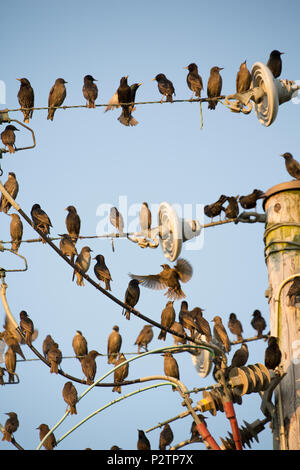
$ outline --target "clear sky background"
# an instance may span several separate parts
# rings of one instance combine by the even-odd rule
[[[123,127],[117,119],[119,110],[104,114],[103,108],[58,110],[52,123],[46,120],[47,111],[35,111],[30,124],[36,134],[36,149],[4,155],[1,165],[4,171],[1,181],[5,183],[9,171],[15,171],[20,187],[17,202],[28,215],[34,203],[39,203],[52,219],[52,236],[65,232],[65,207],[71,204],[76,207],[82,222],[81,235],[94,235],[100,219],[96,214],[97,208],[104,203],[118,206],[120,196],[127,196],[128,207],[147,201],[152,206],[167,200],[170,204],[206,204],[215,201],[221,193],[231,196],[248,194],[255,188],[263,190],[290,179],[280,154],[288,151],[299,159],[299,106],[290,102],[281,106],[276,122],[268,128],[261,126],[254,112],[247,116],[232,113],[219,103],[214,113],[203,104],[204,128],[200,130],[199,105],[187,103],[137,106],[134,116],[140,123],[134,128]],[[299,1],[254,1],[250,4],[241,1],[215,2],[192,1],[138,2],[59,1],[43,2],[18,0],[1,5],[2,33],[0,79],[7,83],[6,108],[18,108],[19,77],[27,77],[35,90],[35,106],[47,106],[48,94],[56,78],[62,77],[68,82],[65,105],[85,104],[82,89],[84,75],[91,74],[98,80],[99,95],[97,103],[106,103],[116,90],[123,75],[129,75],[129,83],[144,82],[137,93],[137,101],[153,101],[162,98],[152,77],[163,72],[174,84],[177,99],[190,99],[191,93],[186,84],[186,65],[196,61],[204,82],[205,93],[210,68],[216,65],[223,67],[223,94],[235,93],[235,78],[240,65],[246,58],[249,70],[256,61],[266,63],[271,49],[284,50],[282,79],[299,80]],[[135,341],[145,322],[136,317],[127,322],[118,306],[87,283],[82,289],[72,282],[72,270],[48,245],[22,244],[20,251],[28,260],[29,270],[25,273],[7,274],[7,298],[17,322],[22,309],[27,311],[40,333],[34,344],[41,352],[43,339],[50,334],[56,339],[65,357],[73,355],[72,340],[76,330],[82,330],[90,348],[106,354],[107,338],[114,324],[120,325],[124,352],[136,352]],[[202,306],[209,321],[218,313],[226,326],[229,314],[234,311],[243,323],[245,338],[255,334],[250,324],[252,312],[259,308],[268,322],[269,308],[264,293],[268,286],[267,270],[264,259],[263,224],[228,224],[205,230],[203,249],[196,251],[182,250],[182,255],[193,264],[194,276],[184,287],[189,307]],[[179,395],[166,386],[125,400],[94,417],[61,442],[58,449],[109,449],[113,444],[125,449],[136,449],[137,429],[147,429],[183,411]],[[0,423],[4,424],[8,410],[17,412],[21,424],[14,437],[26,449],[35,449],[39,442],[38,425],[45,422],[52,428],[67,410],[61,394],[66,378],[52,375],[47,367],[36,361],[16,363],[21,384],[1,387]],[[112,276],[112,293],[122,300],[129,280],[128,272],[139,274],[157,273],[166,260],[160,248],[144,250],[126,240],[116,240],[113,253],[110,240],[78,241],[78,249],[87,244],[93,249],[94,254],[103,253]],[[96,387],[79,402],[77,416],[69,416],[55,433],[57,439],[83,418],[118,396],[109,389]],[[167,300],[162,291],[152,291],[142,287],[137,309],[158,322]],[[182,380],[189,389],[216,383],[210,374],[205,380],[197,375],[189,355],[177,355]],[[128,379],[163,373],[163,358],[155,355],[131,363]],[[263,418],[259,396],[245,395],[242,406],[235,406],[239,424]],[[230,426],[223,412],[214,417],[208,414],[208,428],[217,441],[227,436]],[[192,417],[171,423],[175,444],[189,438]],[[249,364],[264,361],[265,341],[249,343]],[[252,449],[272,449],[272,436],[268,424]],[[79,360],[64,359],[62,370],[83,379]],[[2,253],[0,265],[8,269],[22,267],[22,261],[10,254]],[[0,239],[9,240],[10,217],[0,214]],[[17,135],[16,147],[31,145],[30,134],[22,130]],[[105,357],[98,357],[97,379],[110,369]],[[159,429],[147,434],[153,449],[158,449]],[[36,238],[36,234],[24,220],[24,238]],[[157,337],[160,330],[154,328],[153,349],[164,345]],[[138,389],[138,384],[122,388],[122,394]],[[35,357],[28,348],[22,347],[27,359]],[[14,449],[10,444],[1,442],[1,450]],[[196,444],[185,449],[206,449],[203,444]],[[80,396],[87,386],[75,384]],[[9,117],[22,120],[22,113],[16,112]],[[194,404],[203,397],[200,393],[192,396]],[[0,320],[3,325],[4,311],[0,305]],[[173,345],[172,338],[168,336],[165,345]],[[174,305],[178,315],[180,304],[177,300]],[[93,260],[89,273],[94,279]]]

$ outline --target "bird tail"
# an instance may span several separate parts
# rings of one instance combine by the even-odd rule
[[[77,416],[77,412],[76,407],[75,405],[71,405],[70,408],[70,413],[71,415],[76,414]]]
[[[161,330],[158,336],[158,339],[161,340],[165,341],[166,337],[166,331],[162,330]]]
[[[108,359],[107,363],[110,364],[115,364],[116,360],[116,354],[110,354],[109,356],[108,354]]]
[[[114,392],[121,393],[121,386],[114,386],[112,390]]]
[[[110,282],[110,280],[105,279],[105,289],[109,291],[111,291]]]
[[[128,310],[127,309],[124,314],[124,310],[126,309],[123,309],[122,312],[123,315],[125,315],[127,320],[130,320],[130,311]]]
[[[49,120],[53,121],[54,117],[55,109],[49,109],[48,113],[47,120]]]
[[[171,102],[172,103],[173,102],[173,98],[172,95],[166,95],[166,102]]]
[[[58,364],[54,363],[56,362],[51,362],[50,374],[51,373],[59,374],[58,373]]]
[[[11,154],[15,153],[15,149],[14,149],[13,145],[9,144],[7,144],[8,149],[10,154]]]
[[[12,437],[10,433],[5,430],[4,429],[4,433],[3,436],[2,441],[6,441],[10,442],[12,441]]]
[[[217,101],[208,101],[208,109],[214,110],[215,109],[217,105]]]
[[[25,334],[25,339],[26,343],[30,346],[32,346],[32,337],[31,332],[30,334],[29,332]]]
[[[19,245],[20,247],[20,242],[12,242],[11,248],[13,252],[14,251],[16,253],[18,253]]]
[[[120,122],[122,124],[126,126],[135,126],[139,123],[138,122],[131,114],[127,115],[127,113],[124,113],[124,109],[118,119]]]
[[[177,300],[182,298],[186,298],[186,296],[184,292],[183,292],[181,288],[175,290],[171,288],[170,287],[164,295],[168,297],[171,300]]]

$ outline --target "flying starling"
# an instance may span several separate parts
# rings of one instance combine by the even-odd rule
[[[55,342],[51,336],[51,335],[48,334],[44,340],[43,343],[42,347],[44,356],[46,360],[47,359],[48,361],[48,353],[50,349],[51,345],[53,345]]]
[[[4,185],[4,187],[9,194],[15,200],[19,191],[19,186],[15,173],[11,172],[9,172],[8,177],[8,179]],[[0,212],[3,212],[7,214],[9,210],[11,207],[11,203],[7,200],[3,194],[2,194],[0,202]]]
[[[13,336],[10,332],[10,331],[5,330],[1,333],[0,334],[0,339],[3,339],[8,347],[9,347],[17,354],[19,354],[25,361],[25,357],[22,351],[18,340],[16,336]]]
[[[139,346],[138,347],[138,355],[140,352],[142,347],[144,348],[147,353],[148,349],[148,344],[152,341],[153,337],[153,334],[152,325],[145,325],[141,331],[140,332],[134,344]]]
[[[25,341],[30,347],[32,344],[32,336],[34,332],[34,326],[33,322],[29,317],[26,311],[21,311],[20,314],[20,327],[25,336]]]
[[[146,436],[143,430],[138,430],[138,435],[137,450],[151,450],[151,447],[150,442]]]
[[[173,93],[176,97],[175,90],[173,84],[170,80],[168,80],[164,74],[160,73],[153,78],[152,81],[156,80],[158,84],[158,89],[161,94],[162,94],[161,103],[163,103],[163,99],[165,95],[166,98],[166,102],[173,102]]]
[[[125,293],[124,303],[130,306],[131,307],[135,307],[135,306],[138,302],[140,295],[139,280],[138,280],[134,278],[130,281],[129,280],[128,286]],[[128,310],[127,309],[124,313],[124,308],[122,312],[124,316],[125,315],[127,320],[130,320],[130,311]]]
[[[12,213],[13,214],[9,214],[11,218],[10,228],[11,242],[11,250],[17,253],[20,246],[23,234],[23,224],[18,214]]]
[[[53,121],[55,112],[57,107],[60,107],[64,101],[66,97],[66,90],[65,83],[68,83],[62,78],[58,78],[55,82],[50,91],[48,101],[48,108],[53,108],[48,110],[48,114],[47,118],[49,121],[49,119]]]
[[[16,367],[16,354],[14,350],[10,347],[9,346],[7,350],[5,353],[4,357],[6,370],[9,376],[9,383],[14,383],[14,379]]]
[[[51,433],[44,442],[43,445],[46,450],[53,450],[57,445],[56,439],[53,433]],[[39,436],[41,442],[45,436],[49,433],[50,429],[48,425],[43,423],[37,428],[39,431]]]
[[[226,352],[230,352],[231,348],[231,346],[230,341],[225,328],[222,322],[222,320],[220,316],[215,316],[213,319],[214,323],[213,334],[215,338],[218,342],[224,346]]]
[[[137,275],[129,274],[131,278],[137,279],[141,282],[143,286],[153,289],[160,290],[168,288],[168,290],[165,294],[170,300],[174,300],[186,297],[181,288],[180,281],[185,283],[189,281],[192,277],[193,271],[192,267],[188,261],[182,258],[178,258],[176,265],[172,268],[167,264],[160,265],[163,269],[159,274],[151,275]]]
[[[200,307],[195,307],[194,309],[189,312],[193,319],[195,324],[196,330],[201,334],[205,336],[208,343],[212,342],[212,338],[211,329],[209,323],[203,316],[203,309],[199,308]]]
[[[268,67],[271,71],[274,77],[274,78],[278,78],[281,74],[282,70],[282,61],[281,57],[284,53],[277,50],[273,50],[270,54],[267,64]]]
[[[95,358],[101,354],[94,350],[91,350],[87,355],[82,358],[81,362],[82,370],[83,372],[86,377],[86,382],[88,385],[92,385],[96,374],[97,368],[96,362]]]
[[[225,210],[225,217],[228,219],[233,219],[237,218],[239,214],[239,210],[238,201],[239,196],[235,196],[237,197],[227,197],[228,205]]]
[[[110,210],[110,222],[118,231],[120,235],[123,235],[124,233],[124,222],[122,214],[119,211],[116,207],[112,207]]]
[[[289,306],[295,306],[298,300],[299,302],[300,290],[300,277],[295,277],[292,282],[290,287],[287,293],[287,295],[289,298]]]
[[[10,417],[6,420],[4,427],[4,431],[2,439],[2,441],[6,441],[11,442],[12,440],[12,434],[16,432],[19,426],[18,415],[14,412],[7,412],[9,413],[4,413]]]
[[[170,352],[166,352],[163,354],[164,360],[164,372],[166,376],[172,377],[179,380],[180,378],[179,369],[178,364],[176,360]],[[174,391],[176,390],[176,386],[172,386],[172,390]]]
[[[74,262],[74,259],[78,254],[77,250],[73,241],[71,237],[67,234],[58,234],[63,238],[61,238],[59,247],[63,255],[70,258],[71,261]]]
[[[251,320],[251,324],[253,328],[257,331],[257,336],[260,337],[262,336],[262,333],[265,328],[266,328],[266,324],[265,320],[262,316],[260,311],[259,310],[255,310],[253,313],[253,319]]]
[[[233,335],[236,335],[237,339],[237,341],[241,341],[243,340],[242,331],[243,333],[243,328],[241,323],[237,318],[236,314],[235,313],[231,313],[229,317],[228,326],[229,329]]]
[[[75,387],[71,381],[69,381],[65,383],[65,384],[62,391],[62,395],[65,402],[69,405],[70,409],[70,415],[77,414],[76,405],[78,401],[78,396],[77,391]]]
[[[132,104],[131,93],[131,89],[127,82],[128,76],[125,76],[120,79],[120,84],[117,90],[118,100],[122,107],[122,113],[119,119],[121,123],[127,126],[134,126],[139,123],[132,117],[131,112],[132,107],[131,102]],[[121,104],[124,103],[124,105]]]
[[[105,259],[103,255],[99,254],[94,258],[97,262],[94,267],[94,272],[98,280],[104,282],[105,284],[105,289],[109,291],[111,291],[110,283],[112,280],[110,272],[105,263]],[[100,286],[101,282],[99,282]]]
[[[219,72],[224,69],[217,66],[214,67],[210,69],[210,76],[208,80],[207,87],[207,94],[208,98],[213,98],[218,97],[221,95],[222,85],[222,78]],[[212,109],[213,111],[216,107],[218,102],[217,100],[209,100],[208,103],[208,109]]]
[[[264,361],[265,365],[268,369],[274,370],[280,364],[282,356],[282,354],[278,345],[278,340],[276,337],[270,336],[268,340],[268,345],[265,351],[265,357]]]
[[[163,429],[160,434],[159,441],[159,450],[166,450],[166,447],[170,445],[172,442],[174,438],[174,436],[171,428],[168,423],[164,425]]]
[[[48,216],[41,208],[39,204],[34,204],[31,210],[31,214],[32,220],[34,224],[34,228],[38,229],[46,236],[50,234],[50,227],[52,227],[52,224],[49,217]],[[42,237],[42,243],[46,243],[46,242]]]
[[[227,196],[223,195],[221,195],[217,201],[211,204],[207,205],[204,206],[204,212],[206,216],[211,218],[211,222],[213,222],[213,218],[219,215],[221,220],[221,212],[224,211],[225,213],[225,207],[224,209],[223,205],[227,200]]]
[[[53,342],[50,346],[47,357],[51,367],[50,368],[50,373],[53,373],[58,374],[58,366],[61,364],[62,360],[62,353],[59,347],[58,343]]]
[[[91,258],[90,252],[93,251],[87,246],[86,246],[82,248],[80,253],[77,258],[75,264],[75,266],[83,272],[86,273],[88,270],[90,266]],[[72,280],[74,280],[76,274],[77,280],[76,282],[78,286],[84,286],[84,281],[83,277],[81,273],[74,270]]]
[[[287,152],[281,155],[285,160],[285,165],[288,172],[292,177],[298,180],[300,180],[300,166],[299,162],[295,159],[293,157],[291,153]]]
[[[168,301],[165,307],[162,311],[161,316],[161,325],[167,328],[171,328],[175,320],[175,311],[173,306],[174,302],[175,301]],[[164,330],[162,328],[158,336],[158,339],[161,340],[165,341],[167,332]]]
[[[140,210],[139,217],[141,231],[145,236],[149,236],[151,232],[152,216],[147,202],[143,202]]]
[[[249,353],[248,348],[246,343],[242,343],[241,347],[237,350],[235,352],[232,358],[231,364],[230,366],[231,368],[236,367],[240,367],[244,366],[247,362],[248,361]]]
[[[200,98],[201,96],[201,92],[203,88],[203,83],[202,78],[199,74],[197,65],[195,63],[190,63],[187,67],[183,67],[188,70],[189,70],[189,72],[186,79],[187,80],[187,84],[190,89],[193,93],[191,98],[191,102],[193,100],[194,94],[198,97]]]
[[[242,208],[247,209],[252,209],[252,208],[256,209],[257,201],[260,199],[264,198],[264,192],[260,190],[256,189],[254,189],[253,192],[248,195],[239,197],[239,201],[241,205]]]
[[[236,92],[239,93],[243,93],[249,90],[250,86],[251,86],[252,78],[250,72],[247,67],[246,63],[246,59],[240,66],[239,70],[236,77]]]
[[[114,371],[114,383],[121,383],[127,378],[129,371],[129,363],[127,363],[118,369]],[[120,353],[117,360],[114,365],[115,367],[121,364],[126,361],[126,358],[123,353]],[[121,385],[115,385],[111,391],[121,393]]]
[[[129,110],[127,110],[127,107],[122,106],[122,112],[118,119],[123,125],[128,126],[136,126],[139,122],[132,116],[132,112],[136,109],[134,105],[135,102],[135,98],[137,90],[142,83],[135,83],[130,86],[131,100],[130,98],[131,105],[129,106]]]
[[[15,136],[14,132],[20,130],[15,127],[16,126],[11,125],[7,125],[4,130],[1,134],[1,139],[4,145],[7,146],[9,153],[11,153],[11,154],[15,153]]]
[[[119,332],[119,328],[116,324],[113,328],[113,330],[110,334],[108,338],[107,346],[108,364],[115,364],[116,360],[117,360],[117,356],[121,348],[122,342],[122,337]]]
[[[96,84],[93,82],[98,81],[90,75],[86,75],[84,78],[84,84],[82,89],[85,100],[86,98],[87,104],[87,108],[96,108],[95,103],[96,100],[98,96],[98,88]]]
[[[172,326],[172,330],[181,335],[186,336],[186,334],[182,325],[182,324],[176,321],[175,320]],[[181,337],[174,334],[172,334],[173,339],[174,341],[174,345],[178,345],[179,343],[184,344],[186,344],[186,339]]]
[[[81,331],[77,330],[75,335],[73,338],[72,342],[72,346],[76,356],[80,361],[82,360],[82,356],[84,356],[88,354],[88,347],[86,338],[83,336]]]
[[[32,119],[33,111],[25,108],[33,108],[34,106],[34,92],[28,79],[26,78],[20,78],[22,79],[17,78],[20,82],[20,88],[17,97],[23,113],[24,117],[24,122],[28,124],[31,117]]]
[[[81,225],[81,220],[79,216],[75,207],[71,205],[70,205],[64,210],[68,211],[65,222],[68,233],[73,241],[75,245],[77,241],[79,236]]]

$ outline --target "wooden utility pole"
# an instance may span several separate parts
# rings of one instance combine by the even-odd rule
[[[279,344],[282,354],[282,358],[280,366],[281,371],[286,374],[275,390],[275,404],[276,410],[272,424],[274,449],[287,450],[300,450],[300,304],[290,305],[290,300],[287,294],[298,272],[300,276],[300,180],[295,180],[279,184],[269,189],[266,193],[266,198],[264,202],[264,208],[266,212],[266,227],[264,239],[265,245],[265,255],[268,272],[269,283],[268,294],[270,309],[270,334],[279,338]]]

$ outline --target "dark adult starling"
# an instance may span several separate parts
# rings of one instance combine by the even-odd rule
[[[298,180],[300,180],[300,166],[299,162],[295,159],[293,157],[291,153],[287,152],[281,155],[285,160],[285,165],[288,172],[292,177]]]
[[[300,277],[295,277],[293,280],[287,293],[287,295],[289,298],[289,306],[295,306],[295,304],[299,302],[300,294]]]
[[[78,254],[77,250],[73,241],[71,237],[67,234],[58,234],[63,238],[61,238],[59,247],[63,255],[70,258],[71,261],[74,262],[74,259]]]
[[[17,354],[19,354],[25,361],[25,357],[22,351],[18,340],[16,336],[14,336],[8,331],[4,330],[1,334],[0,332],[0,339],[3,339],[8,347],[9,347]]]
[[[196,307],[188,313],[193,317],[196,328],[197,331],[206,337],[206,341],[209,343],[212,342],[212,338],[211,329],[209,323],[203,316],[203,309],[199,308],[200,307]]]
[[[222,84],[222,78],[219,72],[224,69],[217,66],[215,66],[211,68],[210,72],[210,76],[208,80],[207,87],[207,94],[208,98],[212,98],[221,96]],[[212,100],[208,101],[208,109],[212,109],[213,110],[216,108],[217,104],[217,100]]]
[[[124,303],[125,303],[131,307],[135,307],[135,306],[138,302],[140,295],[139,280],[138,280],[134,278],[130,281],[129,280],[128,286],[125,293]],[[125,315],[127,320],[130,320],[130,311],[128,310],[127,309],[124,313],[124,308],[122,312],[124,316]]]
[[[116,207],[112,207],[110,210],[110,222],[118,231],[120,235],[123,235],[124,233],[124,220],[122,215]]]
[[[164,425],[163,429],[160,434],[159,441],[159,450],[166,450],[166,447],[169,446],[172,442],[174,438],[174,436],[171,428],[169,424],[168,423]]]
[[[251,320],[251,324],[253,328],[257,331],[257,335],[258,337],[262,336],[262,333],[263,331],[266,327],[267,326],[265,320],[262,316],[260,311],[259,310],[255,310],[253,313],[253,319]]]
[[[13,199],[16,199],[17,195],[19,191],[19,186],[15,173],[11,172],[9,172],[8,177],[8,179],[4,185],[4,187]],[[8,212],[11,207],[11,203],[7,200],[3,194],[2,194],[0,202],[0,213],[1,211],[7,214]]]
[[[129,363],[127,363],[118,369],[114,371],[114,383],[120,383],[124,381],[127,377],[129,372]],[[123,353],[120,353],[117,360],[114,365],[115,367],[121,364],[126,361],[126,358]],[[112,390],[114,392],[121,393],[121,385],[115,385]]]
[[[86,377],[86,382],[89,386],[93,384],[97,369],[96,361],[96,357],[100,355],[100,353],[94,350],[91,350],[87,355],[82,358],[81,362],[82,370],[84,374]]]
[[[122,342],[122,337],[119,332],[119,328],[116,324],[113,328],[113,330],[110,334],[108,338],[107,346],[108,364],[115,364],[119,352],[121,348]]]
[[[176,265],[172,268],[167,264],[160,265],[163,269],[159,274],[151,275],[137,275],[129,274],[131,278],[137,279],[141,282],[143,286],[153,289],[160,290],[168,288],[168,290],[165,294],[170,300],[174,300],[186,297],[181,288],[180,281],[185,283],[189,281],[192,277],[193,271],[192,267],[188,261],[182,258],[178,258]]]
[[[80,253],[77,258],[75,264],[75,266],[83,272],[86,273],[88,270],[90,266],[91,258],[90,252],[93,251],[87,246],[86,246],[82,248]],[[84,280],[82,274],[74,270],[72,280],[74,280],[76,274],[77,282],[76,280],[77,285],[82,286],[84,286]]]
[[[146,436],[143,430],[138,430],[138,435],[137,450],[151,450],[151,447],[150,442]]]
[[[20,88],[17,97],[23,113],[24,117],[24,121],[25,123],[29,123],[30,118],[32,118],[33,112],[33,110],[25,109],[23,108],[33,108],[34,106],[34,92],[28,79],[26,78],[18,78],[16,79],[20,81]]]
[[[251,85],[252,79],[251,74],[247,67],[246,63],[246,59],[240,66],[239,70],[236,77],[236,92],[238,93],[242,93],[248,91]]]
[[[69,405],[70,409],[70,415],[77,414],[76,405],[78,401],[78,396],[77,391],[75,387],[71,381],[69,381],[65,383],[65,384],[62,391],[62,395],[65,402]]]
[[[239,197],[239,201],[241,205],[242,208],[247,209],[252,209],[252,208],[256,209],[257,202],[258,200],[263,198],[264,196],[264,192],[260,190],[256,189],[254,189],[253,192],[248,195]]]
[[[6,350],[4,358],[5,360],[5,364],[6,370],[9,376],[9,383],[14,383],[14,379],[16,367],[16,354],[14,350],[10,347],[8,347],[7,352]]]
[[[225,217],[228,219],[233,219],[237,218],[239,214],[239,210],[238,201],[239,196],[235,196],[237,197],[229,197],[227,198],[228,204],[225,211]]]
[[[81,331],[77,330],[75,336],[73,337],[72,344],[73,349],[75,353],[75,354],[80,361],[82,360],[82,356],[84,356],[88,354],[88,346],[86,338],[83,336]]]
[[[23,234],[23,224],[18,214],[12,213],[13,214],[9,214],[11,218],[10,228],[11,242],[12,242],[11,247],[12,250],[17,253],[20,246]]]
[[[176,97],[175,90],[173,84],[170,80],[168,80],[164,74],[160,73],[153,78],[152,81],[156,80],[158,84],[158,88],[159,92],[163,95],[161,101],[162,104],[163,102],[164,95],[166,98],[166,102],[173,102],[173,93]]]
[[[139,217],[141,231],[145,236],[149,236],[151,231],[152,217],[151,212],[150,210],[147,202],[143,202],[140,210]]]
[[[180,322],[175,321],[173,324],[171,329],[177,333],[181,335],[186,336],[186,334],[183,327]],[[186,338],[183,338],[174,334],[172,334],[173,339],[174,341],[174,345],[178,345],[179,343],[184,344],[186,344]]]
[[[58,343],[53,342],[50,346],[50,348],[48,352],[48,360],[50,364],[50,373],[53,373],[58,374],[58,366],[61,364],[62,360],[62,353],[59,347]]]
[[[39,204],[34,204],[32,207],[31,211],[31,215],[33,223],[34,223],[34,227],[40,230],[46,236],[50,234],[50,227],[52,227],[52,224],[50,219],[46,213],[41,208]],[[42,237],[42,243],[46,243],[46,242]]]
[[[16,126],[11,125],[7,125],[4,130],[1,134],[1,139],[4,145],[7,146],[9,153],[11,153],[11,154],[15,153],[15,136],[14,132],[20,130],[15,127]]]
[[[44,356],[48,361],[48,353],[50,349],[51,345],[53,345],[55,342],[51,336],[51,335],[48,334],[44,340],[43,343],[42,347]]]
[[[53,433],[51,433],[44,442],[43,445],[46,450],[53,450],[57,445],[56,439]],[[43,423],[37,428],[39,431],[39,436],[41,442],[45,436],[49,433],[50,429],[48,425]]]
[[[231,368],[236,367],[240,367],[244,366],[247,362],[248,361],[249,353],[248,348],[246,343],[242,343],[241,347],[237,350],[235,352],[232,358],[231,364],[230,366]]]
[[[269,369],[274,370],[280,363],[281,362],[282,354],[278,345],[278,340],[276,337],[270,336],[268,340],[268,345],[265,351],[265,356],[264,360],[265,366]]]
[[[228,352],[231,350],[231,346],[230,341],[225,328],[222,322],[222,320],[220,316],[215,316],[213,319],[214,323],[213,334],[215,338],[219,343],[224,345],[225,351]]]
[[[34,326],[33,322],[29,317],[26,311],[21,311],[20,314],[20,327],[25,336],[25,341],[30,347],[32,344],[32,336],[34,332]]]
[[[18,415],[14,412],[7,412],[9,413],[4,413],[10,417],[6,420],[4,427],[4,433],[2,439],[2,441],[6,441],[11,442],[12,440],[12,434],[16,432],[19,426]]]
[[[282,61],[281,57],[284,53],[277,50],[273,50],[270,54],[267,64],[267,65],[271,71],[274,77],[274,78],[278,78],[281,74],[282,68]]]
[[[103,255],[99,254],[94,258],[97,262],[94,267],[94,272],[98,280],[101,281],[105,283],[105,289],[109,291],[111,291],[110,283],[112,280],[110,272],[105,263],[105,259]],[[100,281],[99,286],[101,283]]]
[[[138,353],[140,353],[142,347],[144,348],[147,353],[148,349],[148,344],[152,341],[153,337],[153,334],[152,325],[145,325],[141,331],[140,332],[134,344],[139,346],[138,347]]]
[[[206,216],[211,218],[211,222],[213,222],[213,218],[219,215],[221,220],[221,212],[224,211],[225,213],[225,207],[224,209],[223,205],[227,200],[227,196],[223,195],[221,195],[217,201],[211,204],[207,205],[204,206],[204,212]]]
[[[161,325],[167,328],[171,328],[175,320],[175,311],[173,306],[174,302],[175,301],[168,301],[165,307],[162,311],[161,316]],[[165,341],[167,332],[164,330],[162,328],[158,336],[158,339],[161,340]]]
[[[198,442],[202,440],[202,438],[200,438],[199,432],[195,421],[193,421],[190,429],[191,435],[190,440],[191,444],[193,442]],[[204,415],[200,414],[197,415],[201,422],[205,422],[206,417],[205,419]]]
[[[77,241],[80,233],[81,224],[81,220],[79,216],[75,207],[71,205],[70,205],[64,210],[68,210],[68,214],[65,221],[66,227],[69,235],[72,239],[74,243],[75,245]]]
[[[229,329],[233,335],[236,335],[237,339],[237,341],[241,341],[243,340],[242,331],[243,333],[243,328],[241,323],[237,318],[236,314],[235,313],[231,313],[229,317],[228,326]]]
[[[86,75],[84,78],[84,84],[82,89],[85,100],[86,99],[88,108],[95,108],[95,102],[98,96],[98,88],[96,84],[93,82],[98,81],[90,75]]]
[[[132,116],[132,112],[136,109],[134,105],[135,101],[135,98],[137,90],[142,83],[135,83],[130,86],[131,98],[131,104],[129,107],[129,117],[128,114],[127,109],[125,110],[123,106],[122,112],[118,119],[123,125],[128,126],[136,126],[139,122]]]
[[[189,72],[186,79],[187,80],[187,84],[190,89],[193,93],[191,99],[192,101],[195,93],[197,98],[198,96],[200,99],[201,95],[201,92],[203,88],[203,83],[202,78],[199,74],[197,65],[195,63],[190,63],[187,67],[183,67],[188,70],[189,70]]]
[[[127,82],[128,76],[123,76],[120,81],[120,84],[117,91],[118,96],[118,100],[122,107],[122,113],[119,119],[121,123],[127,126],[134,126],[138,124],[138,122],[132,117],[131,112],[132,107],[131,102],[132,104],[131,93],[131,89]],[[122,103],[127,103],[123,105],[122,104]]]
[[[180,377],[178,364],[176,360],[170,352],[166,352],[163,354],[164,358],[164,371],[165,375],[180,380]],[[174,391],[176,390],[176,386],[172,386],[172,390]]]
[[[62,78],[58,78],[55,82],[50,91],[48,101],[48,108],[53,108],[48,110],[48,114],[47,118],[49,121],[49,119],[53,121],[55,112],[57,107],[60,107],[64,101],[66,97],[66,90],[65,83],[68,83]]]

